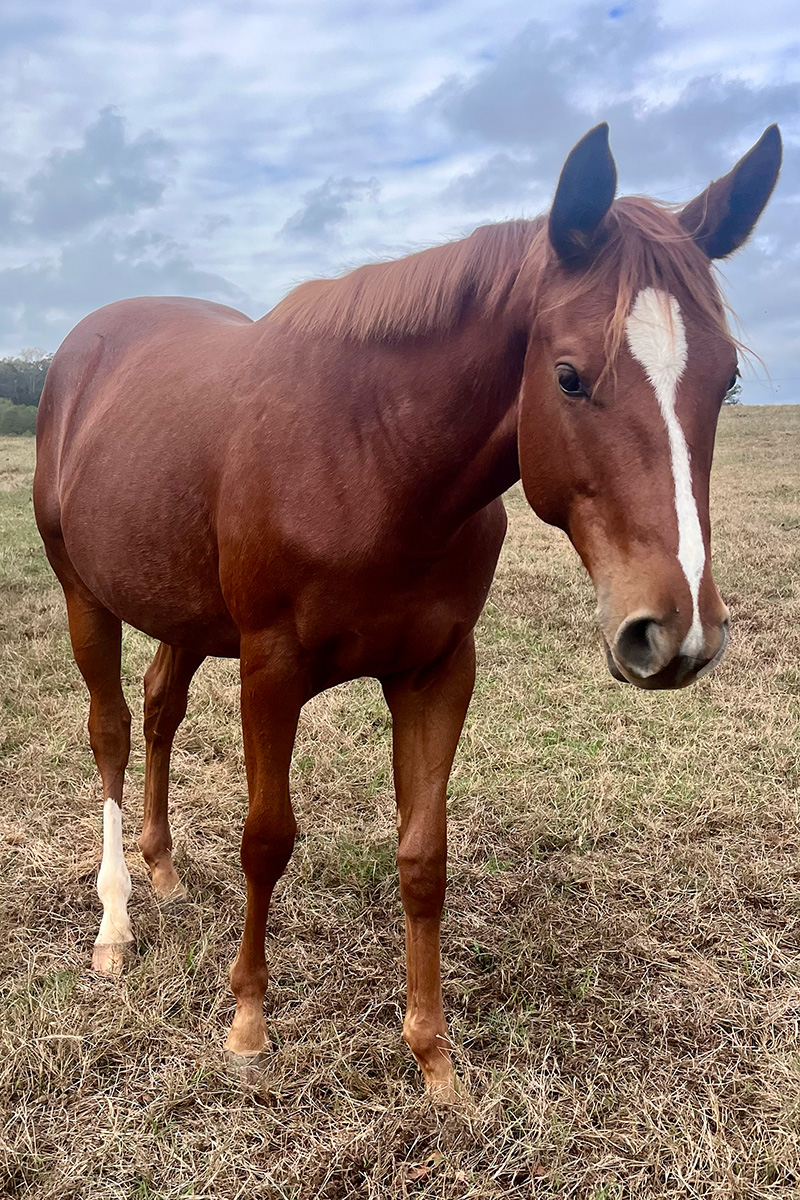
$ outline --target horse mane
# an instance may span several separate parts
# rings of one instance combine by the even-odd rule
[[[546,289],[547,267],[554,259],[545,217],[479,227],[468,237],[394,260],[362,266],[338,278],[309,281],[293,289],[268,315],[267,320],[302,331],[363,341],[399,342],[408,338],[445,335],[456,327],[471,307],[490,317],[509,301],[520,305],[530,326],[547,310]],[[675,295],[684,310],[688,304],[693,316],[728,336],[726,308],[707,257],[678,223],[675,207],[634,195],[616,199],[605,220],[601,247],[587,268],[573,270],[567,284],[558,288],[555,303],[565,304],[599,285],[616,280],[616,298],[606,331],[606,360],[611,368],[625,337],[625,322],[638,290],[651,286]]]
[[[391,261],[364,265],[339,278],[309,281],[294,288],[271,312],[268,319],[306,332],[331,334],[363,341],[399,341],[407,338],[443,334],[455,328],[470,305],[479,304],[488,314],[497,310],[507,298],[542,219],[535,221],[520,220],[480,227],[468,237]]]

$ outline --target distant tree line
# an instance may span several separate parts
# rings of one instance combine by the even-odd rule
[[[18,357],[0,358],[0,435],[25,435],[35,433],[36,410],[53,355],[37,348],[22,351]]]

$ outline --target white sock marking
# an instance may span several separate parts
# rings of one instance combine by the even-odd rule
[[[131,882],[123,850],[121,808],[113,798],[107,798],[104,807],[104,839],[102,860],[97,882],[97,891],[103,906],[103,916],[95,945],[126,943],[134,939],[127,911],[127,904],[131,891]]]
[[[626,324],[626,333],[631,352],[643,367],[654,389],[667,429],[675,493],[675,506],[678,528],[678,559],[689,586],[693,608],[692,624],[680,648],[681,653],[690,657],[698,657],[705,643],[699,611],[699,590],[705,564],[705,549],[696,502],[693,494],[690,456],[683,431],[676,413],[677,387],[686,365],[687,345],[684,325],[678,303],[672,295],[650,288],[639,291]]]

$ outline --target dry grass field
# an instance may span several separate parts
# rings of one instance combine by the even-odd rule
[[[36,536],[30,498],[34,445],[25,439],[0,441],[0,968],[0,1189],[5,1195],[70,1200],[201,1197],[301,1200],[464,1198],[777,1197],[800,1193],[800,407],[724,411],[714,481],[716,580],[732,610],[733,645],[715,675],[686,692],[652,695],[613,683],[594,637],[590,585],[564,538],[536,522],[518,490],[509,497],[510,533],[479,635],[479,682],[452,778],[450,876],[443,942],[445,989],[459,1071],[473,1098],[449,1112],[429,1104],[400,1034],[404,996],[402,921],[395,875],[388,722],[378,686],[368,681],[336,690],[307,706],[292,773],[301,837],[276,897],[268,940],[272,1055],[261,1077],[245,1083],[228,1073],[219,1051],[233,1007],[226,980],[244,915],[238,844],[246,805],[235,664],[210,662],[198,674],[173,759],[172,813],[177,862],[192,896],[181,912],[159,911],[135,846],[142,812],[143,740],[135,736],[124,815],[138,953],[124,979],[97,978],[89,968],[100,912],[94,886],[101,849],[101,797],[86,734],[87,701],[69,650],[62,599]],[[124,647],[125,686],[136,727],[141,717],[141,678],[154,645],[128,630]]]

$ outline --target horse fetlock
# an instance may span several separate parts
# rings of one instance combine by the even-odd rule
[[[245,1004],[239,1003],[225,1043],[226,1054],[231,1055],[252,1057],[262,1054],[268,1047],[268,1034],[261,1003],[250,1002]]]
[[[123,850],[120,806],[114,798],[109,798],[104,805],[104,841],[102,861],[97,880],[97,892],[103,906],[103,915],[96,943],[99,947],[114,947],[133,941],[133,934],[127,910],[127,906],[131,891],[131,880]],[[97,954],[98,961],[115,961],[115,954]]]
[[[442,1085],[448,1081],[452,1081],[453,1072],[450,1051],[452,1045],[445,1023],[407,1017],[403,1029],[403,1038],[411,1050],[425,1078],[427,1089]]]
[[[268,971],[265,961],[255,964],[249,963],[244,959],[241,950],[230,969],[229,977],[231,989],[239,1006],[245,1006],[251,1004],[261,1006],[268,984]]]

